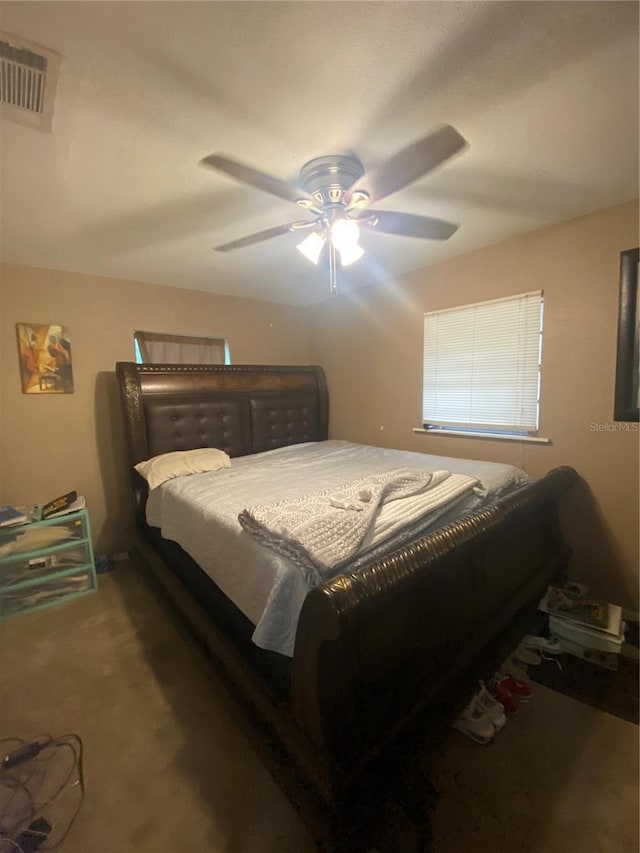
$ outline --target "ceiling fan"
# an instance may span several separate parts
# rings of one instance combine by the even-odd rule
[[[358,260],[364,253],[358,242],[361,228],[378,232],[425,239],[446,240],[456,232],[458,226],[442,220],[416,214],[374,209],[368,206],[379,201],[434,169],[466,146],[466,141],[453,127],[446,125],[404,149],[367,173],[356,156],[328,155],[312,159],[301,168],[298,187],[221,154],[213,154],[201,160],[201,165],[222,172],[238,181],[297,205],[313,217],[274,227],[215,247],[216,251],[227,252],[291,232],[312,232],[296,247],[316,265],[323,252],[328,257],[331,293],[336,293],[337,265],[348,266]]]

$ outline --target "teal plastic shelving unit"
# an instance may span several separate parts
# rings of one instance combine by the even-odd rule
[[[88,512],[85,508],[53,518],[0,528],[0,621],[67,601],[97,590],[97,583]]]

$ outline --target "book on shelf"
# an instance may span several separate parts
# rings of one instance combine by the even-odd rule
[[[65,515],[72,512],[85,508],[86,502],[84,495],[77,495],[77,491],[71,491],[43,505],[37,505],[32,508],[32,521],[40,521]]]
[[[0,527],[10,526],[17,524],[23,524],[30,520],[29,519],[28,515],[23,512],[21,508],[17,508],[10,505],[7,505],[0,507]]]
[[[616,636],[620,635],[622,610],[620,606],[594,599],[573,590],[550,586],[539,605],[539,609],[557,618]]]

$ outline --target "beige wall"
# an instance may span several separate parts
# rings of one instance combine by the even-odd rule
[[[612,424],[617,315],[619,251],[638,245],[638,206],[634,202],[539,231],[450,260],[384,285],[334,299],[309,310],[174,288],[10,265],[0,267],[0,503],[36,503],[73,488],[87,495],[98,550],[121,551],[129,545],[131,515],[119,407],[113,372],[115,361],[133,359],[132,333],[141,329],[227,336],[234,363],[320,363],[327,371],[331,402],[331,434],[335,437],[438,454],[503,461],[521,466],[535,477],[560,464],[574,465],[585,481],[564,502],[564,525],[575,552],[572,571],[596,592],[638,610],[638,431],[593,431],[591,424]],[[540,432],[552,439],[552,446],[413,434],[421,419],[422,317],[424,311],[539,289],[545,291],[545,321]],[[73,395],[23,395],[20,390],[15,322],[57,322],[71,327],[76,391]]]
[[[574,550],[573,575],[586,581],[594,592],[638,610],[638,450],[640,434],[636,431],[594,431],[591,425],[612,423],[617,328],[619,252],[638,245],[638,204],[634,202],[541,230],[441,263],[392,282],[327,302],[314,310],[311,360],[325,366],[331,395],[331,436],[373,444],[451,456],[495,460],[519,465],[535,477],[560,464],[573,465],[585,480],[564,502],[564,525]],[[541,434],[552,439],[552,446],[527,445],[523,443],[413,434],[412,428],[421,425],[422,340],[423,312],[543,288],[545,308],[541,405]]]
[[[137,329],[224,336],[230,343],[232,361],[239,363],[309,363],[307,312],[299,308],[175,288],[13,265],[2,265],[0,283],[0,503],[27,504],[43,502],[72,489],[86,495],[97,549],[109,553],[125,550],[130,542],[131,516],[120,413],[114,370],[116,360],[133,360],[133,332]],[[15,322],[56,323],[71,327],[75,392],[70,395],[25,395],[21,391]]]

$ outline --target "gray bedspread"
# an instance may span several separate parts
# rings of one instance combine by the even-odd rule
[[[170,480],[150,493],[146,511],[148,524],[161,528],[163,536],[179,543],[256,627],[252,638],[258,646],[288,655],[293,653],[298,615],[305,596],[313,584],[292,561],[274,549],[265,547],[240,524],[239,517],[244,511],[261,505],[293,500],[328,489],[336,491],[354,480],[403,468],[430,474],[438,470],[465,475],[480,482],[456,498],[430,513],[407,534],[407,540],[426,533],[453,519],[462,512],[473,510],[528,479],[524,471],[508,465],[379,448],[342,441],[330,441],[293,446],[233,459],[231,468]],[[369,527],[350,566],[358,567],[402,543],[399,538],[391,539],[399,505],[415,500],[416,495],[383,504]]]

